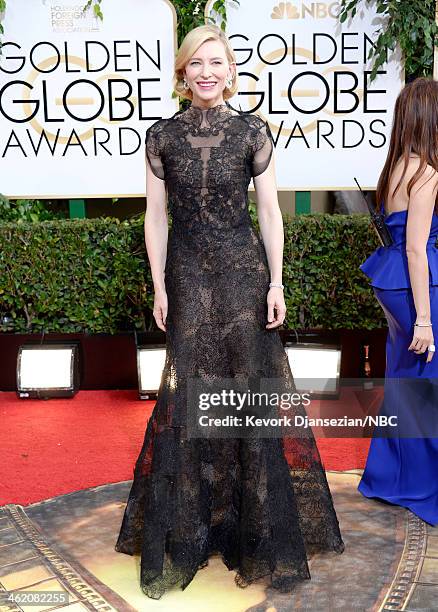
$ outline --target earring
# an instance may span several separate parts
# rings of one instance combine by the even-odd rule
[[[226,81],[225,79],[225,84],[228,89],[231,88],[232,84],[232,78],[227,77]]]
[[[183,79],[183,88],[187,90],[188,89],[189,89],[188,81],[187,83],[185,76]]]

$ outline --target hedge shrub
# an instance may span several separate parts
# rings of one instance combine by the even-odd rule
[[[111,333],[131,329],[142,330],[157,329],[152,316],[153,288],[144,242],[142,215],[123,221],[111,218],[60,220],[35,223],[0,223],[0,331],[21,333],[46,332],[64,332]],[[302,329],[311,328],[355,328],[370,329],[384,326],[385,320],[365,277],[358,266],[378,244],[366,215],[342,215],[308,214],[295,217],[284,216],[285,243],[284,252],[284,278],[287,313],[285,327]],[[252,206],[251,212],[256,228],[257,224]]]

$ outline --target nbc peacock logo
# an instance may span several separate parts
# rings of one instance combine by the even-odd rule
[[[327,3],[323,2],[280,2],[272,8],[271,19],[296,19],[294,20],[314,18],[313,19],[337,18],[341,9],[341,2],[335,2]]]

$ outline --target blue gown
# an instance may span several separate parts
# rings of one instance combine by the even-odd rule
[[[430,525],[438,525],[438,434],[428,438],[423,432],[436,431],[438,404],[438,353],[433,357],[431,362],[426,363],[427,352],[419,355],[407,350],[412,340],[416,314],[410,282],[406,249],[406,234],[407,210],[392,212],[384,218],[394,241],[393,246],[377,248],[359,268],[370,278],[374,293],[386,316],[388,325],[386,348],[385,394],[382,405],[384,412],[402,416],[404,432],[387,437],[374,436],[371,442],[365,469],[358,489],[364,496],[377,499],[407,508]],[[438,215],[434,212],[426,249],[429,265],[431,320],[434,326],[434,339],[438,345],[438,251],[435,246],[438,235]],[[412,389],[401,390],[395,382],[411,384]],[[412,431],[412,436],[406,436],[406,431]],[[389,391],[386,383],[391,383]]]

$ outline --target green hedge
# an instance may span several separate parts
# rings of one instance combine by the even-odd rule
[[[129,329],[146,330],[156,328],[151,312],[153,304],[153,288],[144,244],[143,215],[123,221],[111,218],[63,220],[16,224],[0,222],[0,331],[21,333],[40,332],[64,332],[113,333]],[[291,328],[355,328],[370,329],[384,326],[384,318],[365,276],[357,267],[378,244],[366,215],[338,215],[310,214],[291,218],[284,216],[285,241],[284,268],[285,299],[288,311],[285,326]],[[253,206],[251,212],[257,228]]]
[[[375,298],[367,278],[358,267],[379,244],[374,232],[371,227],[368,214],[341,215],[311,214],[284,219],[285,237],[283,277],[285,286],[285,298],[287,309],[287,326],[299,328],[350,329],[369,329],[378,328],[387,325],[383,313]]]

